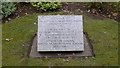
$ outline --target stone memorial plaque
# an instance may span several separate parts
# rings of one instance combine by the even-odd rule
[[[83,30],[83,22],[82,15],[48,15],[44,16],[38,16],[38,34],[37,38],[38,36],[37,41],[38,39],[37,44],[37,51],[42,52],[57,51],[84,51],[84,45]]]

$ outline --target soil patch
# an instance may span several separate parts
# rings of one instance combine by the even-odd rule
[[[70,14],[71,13],[76,13],[74,14],[79,13],[77,14],[82,13],[87,13],[91,16],[92,16],[97,19],[101,19],[106,17],[114,19],[118,21],[120,21],[120,14],[116,15],[118,16],[113,16],[111,13],[110,15],[102,14],[96,11],[97,12],[91,13],[93,12],[88,12],[88,10],[86,4],[81,2],[67,2],[69,3],[65,2],[62,2],[62,7],[56,11],[59,12],[65,12],[66,14],[66,12]],[[29,14],[38,13],[45,13],[39,9],[35,8],[29,3],[23,2],[19,2],[21,3],[16,3],[16,6],[17,8],[15,12],[7,17],[2,18],[2,23],[4,23],[16,18]]]
[[[20,2],[21,3],[16,3],[16,6],[17,8],[15,12],[7,17],[4,17],[2,20],[3,23],[7,22],[13,19],[23,16],[29,14],[38,13],[42,12],[40,10],[33,7],[30,3]]]

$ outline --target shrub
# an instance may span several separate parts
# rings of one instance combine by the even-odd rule
[[[55,10],[61,7],[61,3],[57,2],[33,2],[31,3],[33,7],[39,8],[44,11],[53,10]]]
[[[3,2],[2,5],[2,12],[1,12],[4,17],[6,17],[13,13],[16,9],[16,7],[14,3],[10,2]]]

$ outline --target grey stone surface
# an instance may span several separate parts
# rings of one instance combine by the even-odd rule
[[[33,58],[45,58],[43,57],[47,58],[45,57],[52,58],[57,58],[62,57],[60,58],[69,57],[89,57],[94,56],[93,49],[92,51],[92,46],[89,41],[87,35],[84,35],[84,51],[82,52],[74,52],[76,51],[70,52],[44,52],[40,53],[42,52],[39,53],[37,50],[37,36],[35,36],[34,40],[33,38],[33,43],[31,48],[30,55],[29,56]]]
[[[83,26],[82,15],[49,15],[45,16],[38,16],[38,38],[37,47],[37,51],[41,52],[54,51],[84,51],[84,47],[83,32]]]

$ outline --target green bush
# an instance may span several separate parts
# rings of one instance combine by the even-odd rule
[[[39,8],[44,11],[53,10],[55,10],[61,7],[61,3],[57,2],[33,2],[31,3],[33,7]]]
[[[3,2],[2,5],[2,12],[1,12],[4,18],[5,17],[6,17],[13,13],[16,9],[16,7],[14,3],[10,2]]]

